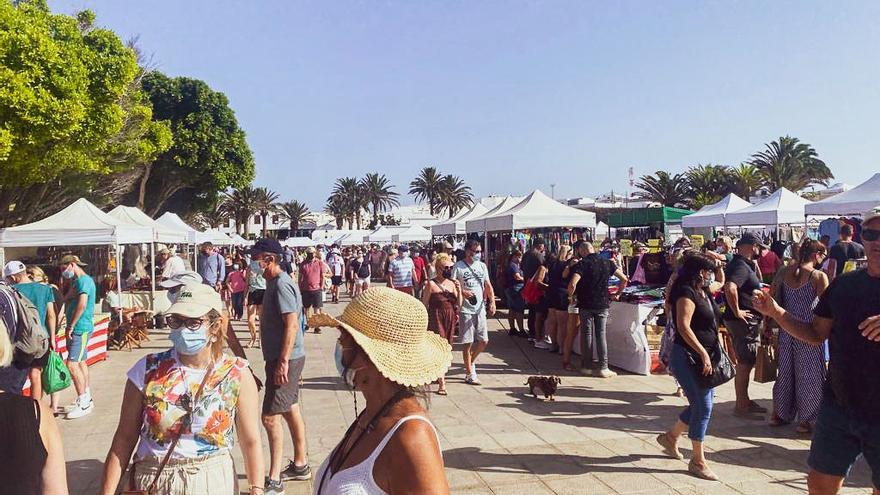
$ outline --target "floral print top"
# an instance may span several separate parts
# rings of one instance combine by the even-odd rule
[[[142,424],[136,458],[163,457],[176,434],[183,432],[172,456],[176,458],[188,458],[216,453],[230,449],[234,446],[236,409],[240,390],[241,373],[248,365],[247,361],[224,354],[216,364],[197,404],[191,404],[207,371],[183,366],[178,359],[176,351],[172,349],[161,353],[150,354],[139,360],[128,372],[128,379],[143,393],[144,407]]]

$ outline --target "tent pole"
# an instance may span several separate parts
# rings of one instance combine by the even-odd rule
[[[122,303],[122,299],[123,293],[122,294],[121,273],[121,260],[120,245],[117,243],[115,246],[116,273],[117,291],[119,298],[120,304]],[[119,317],[119,321],[120,325],[123,324],[123,313],[122,308],[120,308]]]
[[[150,310],[154,310],[154,305],[156,286],[156,265],[155,246],[155,242],[150,244],[150,248],[151,264],[153,271],[150,275],[151,283],[151,287]]]

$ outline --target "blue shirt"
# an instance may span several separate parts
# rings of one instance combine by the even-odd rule
[[[53,290],[47,285],[35,282],[15,284],[15,288],[33,304],[36,308],[40,318],[40,322],[44,329],[47,329],[46,324],[46,320],[48,307],[48,303],[55,303]]]
[[[413,287],[413,274],[415,267],[412,259],[408,256],[401,256],[392,261],[389,267],[389,271],[392,275],[393,284],[395,288],[408,287]]]
[[[200,252],[197,258],[197,272],[202,276],[204,284],[214,286],[225,280],[225,262],[223,258],[220,254],[216,253],[207,256]]]
[[[66,305],[66,314],[68,325],[72,319],[78,305],[79,296],[84,294],[88,297],[83,311],[72,330],[73,334],[80,335],[93,332],[94,324],[93,318],[96,298],[96,287],[94,281],[90,276],[83,274],[73,281],[73,289],[77,296]]]

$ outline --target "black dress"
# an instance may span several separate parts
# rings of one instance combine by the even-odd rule
[[[36,402],[30,398],[8,393],[0,393],[0,481],[0,494],[39,495],[42,491],[42,473],[48,454],[39,433],[40,417],[40,410]]]

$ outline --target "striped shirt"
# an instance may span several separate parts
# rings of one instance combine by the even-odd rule
[[[415,267],[412,259],[407,256],[401,256],[391,262],[388,270],[392,277],[393,284],[395,288],[408,287],[413,287],[413,274]]]

